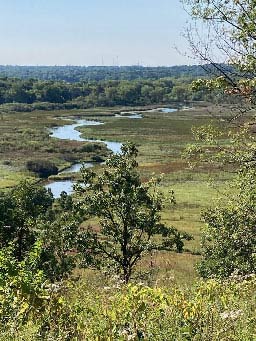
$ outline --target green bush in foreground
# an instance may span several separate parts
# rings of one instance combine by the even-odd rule
[[[170,340],[181,341],[185,340],[216,341],[222,340],[247,341],[255,340],[256,332],[255,301],[256,277],[252,275],[245,278],[235,278],[225,281],[209,280],[205,282],[199,282],[195,287],[188,289],[181,289],[174,287],[170,289],[150,288],[141,284],[132,284],[119,286],[118,283],[103,288],[90,286],[90,283],[82,282],[68,282],[64,285],[48,286],[44,283],[39,291],[32,290],[32,295],[36,293],[34,302],[22,288],[24,280],[18,281],[16,276],[11,278],[16,280],[15,285],[9,285],[7,291],[1,290],[1,302],[8,302],[9,306],[15,306],[15,315],[6,314],[1,303],[0,318],[2,322],[0,326],[0,340],[125,340]]]
[[[37,242],[27,256],[20,263],[15,256],[15,249],[11,243],[9,247],[3,248],[0,252],[0,340],[28,340],[49,339],[49,337],[55,340],[68,340],[73,338],[77,334],[76,327],[76,322],[72,317],[75,310],[70,308],[62,294],[62,287],[58,284],[50,284],[40,267],[42,248],[42,242]]]
[[[239,172],[239,177],[235,183],[236,192],[226,200],[225,204],[223,204],[223,198],[216,207],[207,210],[203,215],[204,219],[207,224],[204,230],[203,247],[203,258],[198,267],[200,275],[207,278],[215,276],[218,277],[228,277],[234,273],[244,275],[251,273],[256,273],[256,170],[246,167]]]
[[[82,319],[84,334],[84,339],[135,340],[210,340],[254,340],[256,330],[255,325],[256,320],[254,315],[255,307],[255,276],[248,280],[232,280],[224,282],[212,280],[201,282],[191,289],[183,290],[176,288],[165,290],[158,288],[151,288],[140,285],[131,284],[113,292],[108,287],[98,300],[96,304],[88,294],[88,300]]]

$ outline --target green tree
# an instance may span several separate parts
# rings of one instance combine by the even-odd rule
[[[20,324],[25,323],[28,317],[31,312],[42,312],[43,308],[47,305],[47,301],[46,280],[44,273],[39,268],[41,245],[38,241],[33,246],[28,254],[24,258],[22,261],[18,261],[15,254],[15,247],[11,244],[7,247],[1,248],[0,253],[0,327],[2,331],[11,327],[15,330]]]
[[[40,177],[43,178],[47,178],[51,175],[55,175],[58,174],[58,168],[51,162],[47,160],[41,160],[37,159],[35,160],[30,160],[26,162],[26,166],[27,170],[28,170],[35,173]]]
[[[80,218],[73,209],[74,204],[71,196],[68,196],[66,192],[62,192],[60,198],[55,201],[54,208],[52,209],[51,216],[46,221],[42,220],[37,227],[37,238],[42,242],[41,263],[41,267],[48,278],[52,281],[63,279],[69,275],[76,265],[76,259],[77,237],[81,220]]]
[[[184,85],[177,85],[172,88],[171,96],[172,94],[172,99],[179,102],[183,102],[189,99],[189,94],[188,87],[187,87]]]
[[[180,253],[183,248],[183,239],[190,239],[186,233],[182,234],[172,227],[165,226],[161,221],[160,212],[163,206],[163,199],[158,190],[159,179],[154,179],[143,184],[137,170],[138,165],[136,161],[137,150],[133,144],[127,144],[122,147],[121,154],[113,155],[107,162],[102,174],[98,175],[90,169],[82,169],[83,182],[77,186],[76,191],[81,195],[77,206],[82,215],[87,218],[98,217],[99,228],[87,227],[80,235],[80,251],[86,265],[91,263],[101,266],[109,266],[118,272],[127,284],[135,266],[142,256],[153,250],[171,250],[175,249]]]
[[[72,198],[63,192],[60,199],[54,201],[52,193],[44,188],[27,182],[23,182],[9,191],[0,195],[0,245],[2,248],[7,247],[11,242],[16,257],[18,261],[23,260],[33,246],[36,241],[40,241],[41,245],[40,260],[40,269],[43,269],[47,278],[53,281],[67,276],[75,266],[75,256],[73,251],[76,249],[76,243],[79,226],[81,221],[73,210],[73,203]]]
[[[236,194],[227,196],[225,202],[224,206],[222,197],[218,205],[204,212],[203,217],[207,224],[204,230],[203,237],[203,259],[198,266],[199,274],[203,277],[210,277],[214,276],[221,277],[227,277],[233,274],[237,274],[242,275],[251,274],[256,272],[256,211],[255,207],[256,201],[256,171],[252,169],[244,168],[236,181],[235,186]]]
[[[185,5],[195,22],[199,22],[203,23],[203,28],[200,32],[199,25],[194,25],[194,31],[190,26],[186,35],[193,53],[195,57],[200,59],[204,63],[210,63],[210,68],[206,65],[202,66],[207,69],[216,77],[209,81],[200,80],[197,85],[202,85],[212,89],[223,89],[225,93],[232,95],[238,96],[242,99],[247,99],[251,103],[255,103],[256,73],[256,11],[255,0],[229,0],[225,1],[219,0],[181,0]]]
[[[28,182],[24,181],[7,193],[0,193],[0,239],[1,247],[7,246],[10,242],[14,242],[16,249],[16,256],[20,261],[24,256],[24,255],[34,243],[36,238],[36,228],[37,221],[43,218],[45,219],[49,210],[52,206],[54,200],[51,192],[47,191],[45,188],[37,186]]]
[[[256,171],[256,140],[252,133],[251,126],[253,115],[248,115],[234,127],[234,122],[249,109],[255,108],[256,71],[256,8],[254,0],[229,0],[225,1],[215,0],[211,1],[203,0],[183,0],[189,6],[193,18],[202,22],[207,26],[209,40],[201,44],[197,42],[194,35],[189,32],[188,36],[193,52],[203,60],[211,63],[212,67],[210,71],[217,76],[210,79],[201,79],[195,82],[194,89],[206,88],[212,91],[221,90],[230,97],[240,97],[235,113],[230,106],[231,117],[233,124],[233,129],[229,124],[225,125],[225,130],[218,130],[211,126],[205,126],[198,130],[194,131],[197,143],[187,148],[188,154],[193,161],[208,162],[215,166],[228,164],[229,168],[237,172],[237,179],[233,182],[232,193],[221,197],[219,204],[203,213],[203,217],[206,223],[203,240],[203,258],[198,267],[200,274],[204,277],[216,276],[226,277],[235,272],[242,274],[255,273],[256,269],[256,260],[255,256],[256,246]],[[227,62],[232,65],[220,64],[213,58],[215,49],[219,49],[222,62]],[[213,46],[213,50],[206,46]],[[230,119],[230,114],[225,116]]]

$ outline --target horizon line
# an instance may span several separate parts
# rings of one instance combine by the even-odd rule
[[[166,67],[170,67],[189,66],[199,66],[202,64],[184,64],[164,65],[147,65],[137,64],[117,65],[87,65],[63,64],[0,64],[0,67],[98,67],[102,68],[107,67],[117,68],[126,67],[138,67],[149,68]]]

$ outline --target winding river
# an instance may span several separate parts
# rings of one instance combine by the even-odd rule
[[[80,133],[76,128],[83,126],[93,126],[105,124],[102,122],[94,120],[80,119],[73,124],[69,124],[51,129],[50,133],[52,137],[60,139],[65,139],[78,141],[89,142],[100,142],[105,144],[109,150],[111,150],[115,154],[120,153],[121,149],[122,143],[118,142],[91,139],[89,138],[82,138]],[[54,181],[46,185],[44,187],[51,190],[55,198],[60,197],[61,192],[64,191],[68,194],[71,194],[73,190],[74,180],[60,180],[58,181]],[[77,163],[68,168],[58,174],[79,172],[82,166],[89,168],[93,167],[96,164],[89,162],[84,163]],[[120,114],[116,114],[115,117],[119,118],[123,117],[133,119],[142,119],[143,117],[142,113],[138,112],[121,112]],[[169,108],[156,108],[148,111],[160,111],[165,113],[169,113],[177,111],[177,109]]]

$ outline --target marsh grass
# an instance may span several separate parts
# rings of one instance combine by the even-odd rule
[[[62,118],[79,117],[81,116],[81,112],[63,111],[52,112],[40,111],[30,113],[6,113],[1,116],[0,133],[0,188],[3,188],[16,185],[21,179],[28,178],[35,178],[35,174],[26,172],[26,162],[30,160],[39,160],[49,161],[55,165],[61,170],[76,162],[91,160],[92,156],[99,155],[89,148],[85,149],[85,145],[89,145],[91,143],[66,140],[59,140],[51,137],[49,128],[62,125],[73,122]],[[103,147],[101,153],[107,156],[107,150]]]
[[[114,117],[114,113],[128,109],[122,108],[106,108],[83,110],[36,111],[29,113],[7,113],[2,115],[0,129],[0,188],[6,188],[14,185],[24,178],[36,178],[25,170],[25,163],[31,159],[40,159],[47,160],[53,163],[61,170],[75,162],[82,161],[89,161],[94,154],[86,151],[85,142],[81,142],[55,139],[49,136],[49,128],[71,123],[70,119],[81,118],[95,119],[104,122],[104,125],[79,127],[83,137],[124,142],[131,141],[135,143],[139,150],[138,162],[142,179],[148,180],[152,175],[158,176],[163,173],[162,185],[161,189],[166,197],[170,190],[174,189],[177,204],[171,207],[167,205],[162,214],[164,222],[192,235],[194,239],[185,243],[186,254],[178,255],[170,253],[153,255],[153,263],[162,265],[156,267],[159,278],[168,271],[172,272],[179,282],[189,282],[196,276],[193,266],[199,260],[201,228],[203,224],[200,217],[201,211],[212,203],[218,192],[208,185],[209,175],[216,177],[220,188],[230,178],[229,174],[205,166],[198,169],[189,169],[186,161],[182,157],[185,146],[194,140],[190,128],[213,122],[213,116],[209,114],[207,109],[203,106],[189,110],[170,113],[156,112],[143,112],[143,119],[134,119]],[[61,179],[69,177],[76,179],[79,174],[62,174],[53,178]],[[148,270],[145,260],[144,266],[146,271],[151,271],[150,266]],[[218,120],[213,124],[219,125]]]
[[[138,160],[139,164],[139,170],[143,179],[147,180],[152,176],[162,175],[161,190],[166,198],[170,190],[174,190],[175,196],[177,202],[175,206],[166,206],[162,214],[163,221],[169,226],[173,226],[192,235],[194,240],[185,242],[185,253],[181,255],[170,253],[158,253],[145,257],[145,261],[141,262],[142,271],[149,272],[151,279],[154,272],[159,279],[166,273],[171,272],[176,281],[182,283],[189,283],[197,277],[194,266],[199,260],[201,249],[200,242],[202,225],[201,212],[212,204],[218,195],[218,191],[232,177],[229,173],[214,167],[205,166],[195,169],[190,169],[186,161],[182,158],[182,154],[187,144],[194,140],[190,128],[212,123],[219,126],[219,120],[214,121],[213,116],[208,114],[206,109],[201,108],[184,111],[179,111],[167,114],[160,112],[143,112],[143,119],[136,119],[105,117],[100,119],[106,124],[96,127],[83,127],[79,128],[84,137],[92,137],[96,139],[104,139],[135,142],[139,150]],[[210,178],[216,178],[215,187],[210,186]],[[150,264],[162,264],[156,265],[153,270]]]

